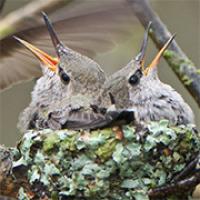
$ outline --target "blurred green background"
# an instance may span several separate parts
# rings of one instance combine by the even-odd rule
[[[151,0],[152,6],[172,33],[177,33],[176,40],[188,56],[196,65],[200,67],[200,0]],[[34,81],[30,81],[22,84],[17,85],[8,90],[7,90],[0,94],[0,144],[4,144],[7,146],[13,146],[20,137],[20,135],[16,128],[19,113],[27,106],[30,101],[30,93],[34,85]],[[132,36],[126,41],[122,42],[122,44],[118,45],[109,53],[99,55],[95,58],[103,67],[106,72],[110,74],[127,64],[132,57],[136,55],[143,36],[143,28],[138,21],[138,23],[133,25]],[[190,95],[181,84],[164,60],[162,60],[159,66],[160,77],[162,81],[171,85],[179,92],[190,105],[195,113],[197,126],[200,130],[200,110],[195,102]],[[4,14],[19,7],[31,0],[7,0],[4,11]],[[150,43],[147,56],[147,62],[148,64],[155,55],[157,51],[151,40]]]

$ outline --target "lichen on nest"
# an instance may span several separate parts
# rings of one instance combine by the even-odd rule
[[[152,188],[169,183],[173,176],[182,170],[186,165],[200,150],[200,135],[197,133],[192,125],[173,127],[169,127],[168,121],[163,120],[159,122],[153,122],[147,126],[143,138],[138,137],[135,128],[131,126],[125,126],[122,128],[124,137],[120,141],[116,136],[115,130],[111,128],[89,132],[85,131],[81,131],[77,132],[68,130],[61,130],[57,131],[47,130],[37,131],[31,130],[25,134],[19,145],[20,158],[14,162],[14,167],[23,165],[29,166],[28,175],[28,179],[34,191],[38,191],[32,197],[37,200],[38,196],[45,195],[52,199],[81,199],[92,200],[90,199],[113,200],[119,199],[128,200],[143,200],[148,199],[147,191]],[[29,199],[25,190],[21,188],[19,194],[19,199]]]

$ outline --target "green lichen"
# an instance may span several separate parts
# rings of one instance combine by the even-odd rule
[[[182,80],[185,86],[186,85],[188,86],[194,81],[187,76],[187,75],[183,75],[185,76],[182,76]]]
[[[166,59],[171,61],[171,63],[175,66],[177,66],[177,68],[180,67],[181,64],[185,64],[188,65],[189,68],[192,64],[193,65],[192,61],[188,60],[190,59],[185,59],[181,57],[175,52],[171,50],[165,50],[163,54],[163,55]]]
[[[198,69],[197,68],[196,73],[200,75],[200,69]]]
[[[55,200],[63,197],[71,199],[102,200],[113,200],[117,199],[130,200],[139,200],[148,199],[147,192],[150,188],[169,183],[172,177],[183,169],[186,165],[200,149],[200,136],[196,133],[191,125],[174,127],[169,127],[168,121],[163,120],[159,122],[153,122],[147,126],[148,130],[143,137],[139,139],[134,127],[128,126],[123,127],[124,138],[121,140],[117,139],[116,134],[111,128],[89,132],[80,131],[76,132],[67,130],[55,131],[48,130],[38,131],[30,131],[24,135],[19,148],[21,150],[21,157],[15,163],[27,164],[31,166],[28,171],[28,179],[33,188],[37,188],[38,196],[42,193],[46,193],[46,195]]]
[[[194,81],[184,73],[185,69],[184,71],[185,68],[190,68],[194,66],[194,65],[190,60],[186,59],[184,59],[178,55],[178,54],[171,50],[165,50],[165,53],[164,51],[163,55],[170,64],[174,70],[178,75],[184,84],[184,85],[188,86]]]
[[[163,54],[164,57],[168,59],[172,59],[170,58],[174,57],[174,53],[175,55],[174,51],[169,50],[165,50]]]
[[[25,192],[22,186],[19,190],[19,193],[18,198],[21,200],[29,200],[29,198],[27,194]]]
[[[57,144],[58,146],[58,144],[60,141],[59,136],[56,134],[52,133],[51,132],[47,138],[45,138],[43,145],[43,150],[46,151],[52,150]]]

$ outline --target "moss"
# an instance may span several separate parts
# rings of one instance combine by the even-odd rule
[[[110,128],[90,132],[82,131],[76,132],[67,130],[55,131],[48,130],[38,131],[30,131],[25,134],[18,149],[26,149],[26,152],[21,150],[21,157],[16,162],[24,164],[28,158],[29,169],[28,174],[29,183],[38,191],[35,195],[36,200],[38,195],[44,194],[55,199],[62,197],[73,199],[84,199],[88,200],[95,199],[110,200],[119,199],[128,200],[135,199],[139,200],[148,199],[147,192],[150,188],[162,185],[170,182],[171,178],[177,173],[181,171],[200,149],[200,137],[190,125],[186,126],[169,127],[168,121],[164,120],[160,122],[155,122],[148,125],[148,130],[145,134],[143,139],[138,140],[138,137],[134,127],[128,126],[123,127],[124,138],[120,141],[117,137],[114,130]],[[33,146],[38,146],[37,150],[33,150]],[[42,143],[44,145],[37,145]]]

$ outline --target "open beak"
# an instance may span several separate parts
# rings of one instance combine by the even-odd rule
[[[61,43],[53,27],[53,26],[46,13],[42,12],[43,18],[47,27],[48,31],[50,36],[55,49],[58,57],[60,57],[60,53],[59,52],[60,48],[64,48],[63,44]]]
[[[149,22],[149,23],[145,32],[141,48],[138,55],[137,55],[135,60],[139,62],[141,67],[142,71],[144,70],[144,64],[146,52],[147,48],[148,38],[149,31],[151,27],[152,22]]]
[[[56,72],[57,70],[58,59],[53,57],[52,57],[46,53],[42,51],[36,47],[29,43],[24,40],[21,39],[15,36],[13,37],[22,44],[34,54],[44,65],[48,67],[51,71]]]
[[[171,43],[173,40],[175,36],[176,35],[171,36],[170,38],[165,44],[155,57],[149,66],[145,69],[143,73],[147,76],[151,70],[155,68],[158,64],[163,53],[168,47]]]

